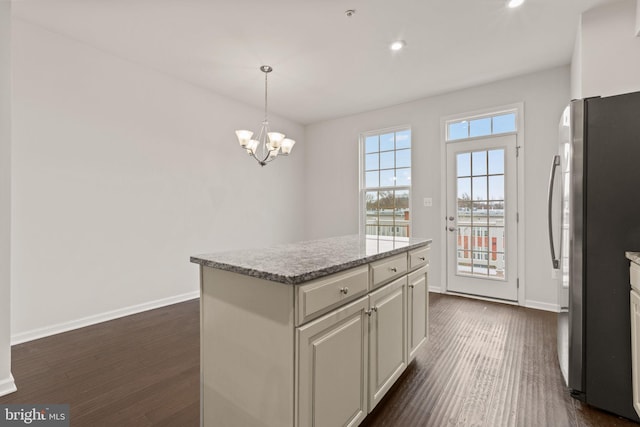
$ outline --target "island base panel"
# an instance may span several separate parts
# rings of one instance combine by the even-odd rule
[[[203,267],[201,286],[201,373],[202,425],[206,427],[240,426],[245,427],[280,427],[293,425],[294,340],[293,327],[293,286],[267,281],[221,270]]]

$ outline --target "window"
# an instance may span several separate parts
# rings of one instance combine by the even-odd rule
[[[459,258],[458,273],[471,274],[478,276],[490,276],[494,278],[504,278],[504,269],[499,268],[504,257],[505,217],[504,211],[505,203],[505,148],[494,148],[496,149],[456,153],[457,218],[458,231],[457,248]],[[471,271],[468,261],[470,251],[474,260],[492,261],[487,264],[474,263]]]
[[[446,126],[447,134],[446,141],[452,141],[492,135],[502,134],[516,132],[516,111],[510,111],[508,112],[502,112],[487,116],[476,117],[459,120],[449,121]]]
[[[364,214],[365,235],[400,237],[410,237],[411,160],[411,131],[408,127],[395,130],[366,133],[361,136],[362,152],[361,166],[362,174],[361,197]]]

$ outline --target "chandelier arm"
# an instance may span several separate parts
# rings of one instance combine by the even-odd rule
[[[259,158],[252,154],[252,157],[262,166],[266,165],[267,162],[264,160],[259,159]]]
[[[267,163],[267,161],[269,157],[270,153],[270,150],[261,161],[260,159],[259,162],[260,162],[263,163],[261,162]]]
[[[251,157],[257,161],[261,166],[263,166],[267,163],[269,163],[265,160],[267,160],[269,156],[268,155],[263,159],[259,158],[255,153],[249,153]]]

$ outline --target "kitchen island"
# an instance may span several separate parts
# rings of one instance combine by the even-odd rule
[[[427,279],[431,239],[376,237],[355,235],[275,246],[270,248],[194,256],[190,260],[200,265],[201,310],[201,423],[205,426],[292,426],[357,426],[383,397],[414,357],[418,349],[426,343],[428,334],[428,296]]]

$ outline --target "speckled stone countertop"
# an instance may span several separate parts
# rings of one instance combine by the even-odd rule
[[[191,256],[191,262],[210,267],[238,273],[267,280],[290,284],[299,284],[317,278],[365,264],[369,262],[430,244],[433,239],[417,238],[400,238],[350,235],[345,236],[273,246],[268,248]]]
[[[629,260],[638,264],[640,264],[640,252],[626,252],[625,254],[626,256]]]

